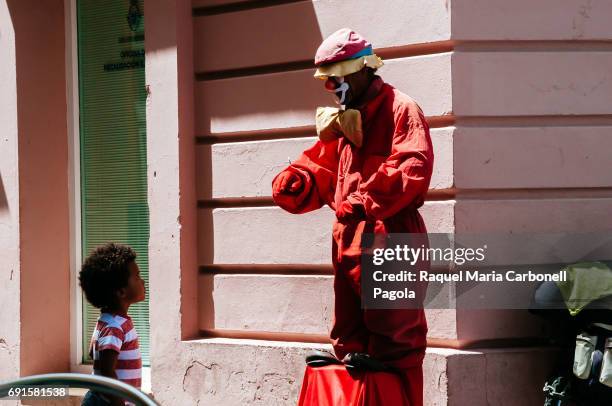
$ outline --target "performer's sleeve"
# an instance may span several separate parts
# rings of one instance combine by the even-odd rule
[[[273,179],[273,199],[277,205],[289,212],[298,214],[315,210],[327,204],[334,209],[334,197],[339,157],[338,151],[339,143],[338,139],[327,142],[317,141],[312,147],[304,151],[297,160],[292,163]],[[285,171],[290,171],[301,177],[303,187],[295,193],[277,193],[276,183],[279,175]]]
[[[429,133],[429,129],[422,111],[415,104],[413,108],[401,107],[395,114],[395,127],[391,154],[379,167],[377,171],[366,181],[361,184],[357,191],[348,196],[347,200],[352,204],[363,206],[366,217],[374,219],[384,219],[395,214],[419,198],[423,198],[428,189],[432,174],[433,166],[433,150]]]

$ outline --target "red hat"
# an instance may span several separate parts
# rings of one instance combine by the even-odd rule
[[[357,56],[367,55],[372,53],[372,45],[360,35],[349,28],[342,28],[332,34],[322,42],[317,50],[314,61],[316,66],[342,61]]]

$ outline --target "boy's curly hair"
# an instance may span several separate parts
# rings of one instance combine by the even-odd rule
[[[87,258],[83,264],[79,276],[80,284],[88,301],[96,308],[102,308],[114,305],[116,302],[116,298],[115,294],[118,290],[127,286],[129,277],[129,270],[128,265],[136,259],[136,254],[132,248],[124,245],[113,243],[109,243],[95,249]]]

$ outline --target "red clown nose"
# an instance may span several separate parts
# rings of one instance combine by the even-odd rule
[[[338,85],[334,79],[328,78],[325,82],[325,84],[324,85],[326,90],[330,91],[334,91],[337,87]]]

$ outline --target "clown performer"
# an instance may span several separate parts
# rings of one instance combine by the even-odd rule
[[[335,309],[331,337],[337,359],[350,366],[377,371],[391,368],[400,373],[409,406],[422,406],[423,388],[422,364],[425,352],[427,325],[422,307],[406,309],[363,309],[361,305],[361,285],[360,246],[362,233],[426,233],[425,224],[417,209],[422,206],[430,183],[434,158],[428,125],[422,111],[415,101],[382,80],[375,72],[384,62],[373,53],[371,44],[351,29],[343,28],[334,33],[322,42],[315,55],[316,77],[323,80],[325,89],[335,94],[340,108],[318,107],[316,114],[316,128],[319,140],[273,179],[272,185],[274,202],[290,213],[301,214],[317,209],[326,204],[335,211],[336,217],[333,226],[332,257],[334,272]]]

